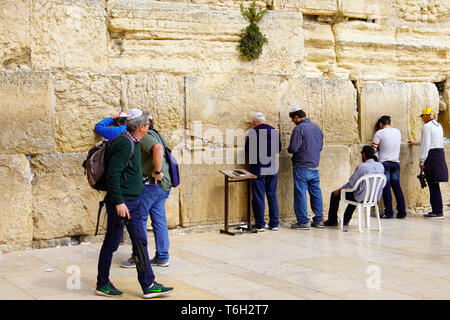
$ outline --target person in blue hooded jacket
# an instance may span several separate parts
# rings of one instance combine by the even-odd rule
[[[117,136],[126,131],[126,126],[125,122],[127,118],[127,115],[124,111],[117,116],[113,117],[109,117],[102,120],[95,125],[94,130],[95,132],[105,139],[110,141],[114,140]]]

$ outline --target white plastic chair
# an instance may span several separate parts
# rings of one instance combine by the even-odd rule
[[[370,213],[371,207],[375,207],[378,224],[379,233],[381,230],[381,224],[379,210],[377,200],[384,187],[386,184],[386,176],[383,174],[370,174],[362,176],[358,179],[356,183],[352,189],[341,189],[340,210],[340,227],[342,231],[343,229],[344,212],[346,205],[351,204],[357,206],[358,210],[359,226],[359,231],[362,232],[362,222],[363,212],[365,212],[366,221],[366,225],[369,230],[370,226]],[[366,185],[366,190],[363,203],[348,200],[344,197],[346,192],[353,192],[364,181]]]

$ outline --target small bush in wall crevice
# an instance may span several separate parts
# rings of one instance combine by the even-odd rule
[[[267,10],[268,9],[261,10],[257,13],[256,7],[256,3],[257,2],[253,1],[248,9],[244,8],[243,4],[240,5],[241,12],[245,19],[249,21],[250,23],[246,28],[241,30],[241,33],[239,45],[237,47],[241,57],[249,61],[259,58],[262,52],[262,48],[264,44],[268,42],[267,38],[262,34],[257,24],[264,16]]]

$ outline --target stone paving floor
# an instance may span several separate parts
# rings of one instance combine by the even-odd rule
[[[168,268],[154,267],[157,281],[175,288],[171,295],[163,299],[191,300],[204,299],[280,299],[284,300],[299,299],[450,299],[450,216],[443,220],[427,220],[420,215],[409,217],[405,220],[382,220],[383,233],[375,231],[359,233],[357,227],[357,218],[352,221],[349,232],[341,232],[338,228],[313,229],[306,231],[289,229],[289,222],[283,222],[280,230],[234,236],[224,235],[217,231],[188,234],[171,233],[171,264]],[[101,242],[95,242],[72,246],[0,253],[0,300],[23,299],[47,299],[80,300],[109,299],[94,295],[97,263]],[[119,268],[120,261],[129,257],[132,245],[124,243],[114,255],[110,280],[125,293],[120,299],[141,299],[141,292],[134,269]],[[153,241],[150,237],[150,253],[154,250]],[[372,226],[377,225],[372,217]]]

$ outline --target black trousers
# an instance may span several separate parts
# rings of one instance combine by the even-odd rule
[[[436,183],[430,183],[428,184],[430,195],[430,201],[432,208],[432,213],[436,214],[440,214],[439,215],[443,213],[443,205],[440,187],[438,182]]]
[[[336,196],[332,193],[331,193],[329,209],[328,214],[328,221],[332,222],[333,223],[337,223],[339,206],[341,194],[340,193]],[[356,206],[349,204],[348,204],[344,214],[344,223],[348,223],[351,219],[354,212],[356,208]],[[346,192],[345,195],[346,199],[352,201],[356,201],[354,197],[354,193],[352,192]]]

